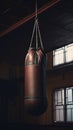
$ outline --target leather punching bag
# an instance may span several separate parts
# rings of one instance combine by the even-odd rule
[[[27,113],[34,115],[39,115],[45,112],[47,107],[47,103],[46,88],[46,56],[43,50],[42,40],[41,38],[39,26],[37,16],[37,5],[36,8],[36,15],[33,31],[32,35],[29,49],[27,54],[26,55],[24,65],[24,106]],[[36,38],[35,36],[36,42],[33,43],[36,43],[36,49],[32,48],[32,44],[34,33],[35,31],[36,33]],[[39,49],[39,45],[38,43],[40,42],[41,47]],[[39,37],[39,42],[38,40]]]
[[[35,115],[39,115],[43,113],[46,109],[47,105],[46,88],[45,84],[46,80],[45,77],[46,79],[45,75],[46,77],[46,57],[42,50],[39,47],[36,51],[32,48],[31,47],[28,51],[28,52],[25,59],[24,73],[25,77],[24,75],[24,82],[25,80],[24,85],[25,83],[24,92],[24,103],[26,111],[31,114]]]

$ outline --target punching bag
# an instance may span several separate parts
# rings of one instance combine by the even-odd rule
[[[46,109],[47,105],[46,87],[45,84],[46,86],[46,57],[44,53],[43,53],[41,49],[37,49],[36,51],[32,48],[31,47],[28,51],[28,52],[25,59],[24,73],[25,77],[24,75],[24,82],[25,80],[24,85],[25,83],[24,90],[24,104],[27,112],[34,115],[39,115],[43,113]]]
[[[30,114],[35,115],[40,115],[46,111],[47,106],[47,102],[46,87],[46,56],[43,50],[41,37],[39,28],[38,24],[37,15],[36,16],[33,32],[32,37],[33,40],[33,36],[36,28],[36,48],[32,47],[32,46],[31,44],[26,55],[24,63],[24,103],[25,111]],[[38,47],[38,36],[39,36],[40,43],[40,47]],[[37,34],[38,31],[38,35]]]

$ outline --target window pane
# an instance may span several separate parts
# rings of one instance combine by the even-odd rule
[[[61,90],[56,90],[54,96],[54,121],[57,122],[64,121],[64,105],[63,107],[64,103],[64,89],[59,89]]]
[[[64,104],[64,90],[62,89],[55,91],[55,93],[54,97],[55,101],[54,100],[55,104],[56,105],[60,105]]]
[[[72,104],[73,102],[73,87],[69,88],[67,88],[66,91],[66,104]]]
[[[61,91],[58,91],[58,103],[61,103]]]
[[[56,121],[59,121],[59,110],[56,110]]]
[[[64,104],[64,89],[62,89],[62,104]]]
[[[67,121],[73,121],[73,105],[67,105]]]
[[[63,106],[57,106],[55,112],[55,121],[64,121],[64,111]]]
[[[67,45],[65,48],[66,54],[66,62],[68,62],[73,61],[73,44],[69,44],[71,45]]]
[[[72,110],[72,122],[73,120],[73,108]]]
[[[67,110],[67,121],[73,121],[73,87],[69,87],[71,88],[66,88],[66,98]]]
[[[53,61],[54,65],[56,65],[64,63],[64,47],[63,47],[59,49],[57,49],[54,51],[53,52]]]
[[[71,101],[72,101],[72,90],[70,88],[68,91],[68,102]]]
[[[64,110],[62,108],[60,111],[60,121],[64,121]]]
[[[58,97],[57,96],[57,92],[55,92],[55,98],[54,96],[55,100],[55,105],[57,105]]]
[[[67,121],[71,121],[71,110],[69,109],[67,109]]]

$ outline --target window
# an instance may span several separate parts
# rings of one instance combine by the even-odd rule
[[[54,122],[73,122],[73,87],[69,87],[71,88],[66,88],[62,89],[64,88],[56,90],[54,93],[53,105],[55,106],[53,106],[54,112]]]
[[[55,66],[59,65],[73,61],[73,43],[71,44],[70,44],[60,48],[53,51],[53,66]]]

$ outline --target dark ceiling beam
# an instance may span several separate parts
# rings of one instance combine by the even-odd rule
[[[4,31],[2,32],[0,32],[0,37],[1,37],[7,34],[15,29],[19,27],[34,17],[35,17],[36,13],[34,11],[31,15],[27,15],[29,16],[23,18],[23,19],[12,25]],[[49,2],[39,9],[38,10],[38,14],[40,14],[48,9],[59,2],[61,0],[53,0]]]

